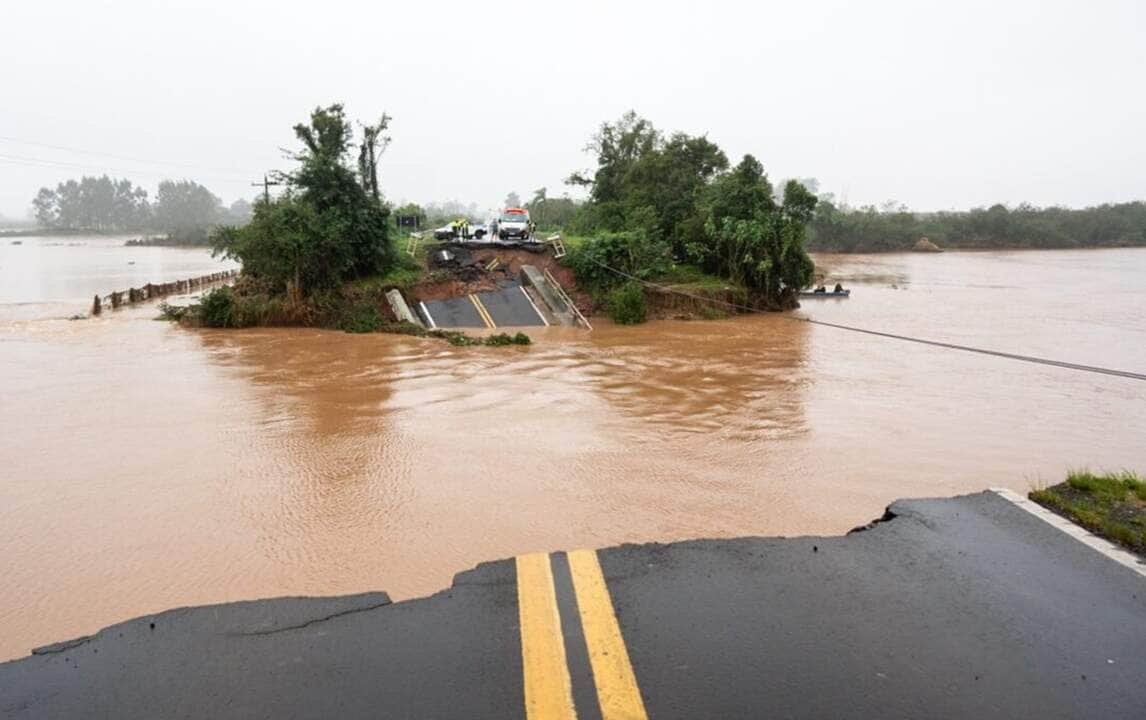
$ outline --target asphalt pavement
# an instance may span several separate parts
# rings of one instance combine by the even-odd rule
[[[320,599],[278,599],[174,610],[109,627],[94,636],[41,649],[33,656],[0,665],[0,715],[13,718],[134,717],[653,718],[1143,718],[1146,712],[1146,575],[1113,560],[992,492],[950,499],[897,501],[882,520],[845,536],[706,540],[531,555],[484,564],[458,575],[450,588],[429,598],[393,603],[382,593]]]
[[[428,326],[439,328],[497,328],[543,326],[547,323],[520,284],[507,282],[498,290],[470,294],[460,297],[419,303],[417,310]]]

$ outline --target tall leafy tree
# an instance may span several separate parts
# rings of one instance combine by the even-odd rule
[[[682,133],[676,133],[667,138],[647,120],[630,111],[613,123],[604,123],[585,149],[596,155],[597,167],[593,173],[574,173],[567,182],[588,187],[596,222],[606,230],[638,229],[669,242],[674,254],[680,257],[688,240],[694,240],[702,231],[702,223],[696,221],[700,192],[717,174],[728,168],[728,159],[719,147],[703,136],[695,137]]]
[[[59,197],[57,192],[47,187],[42,187],[32,202],[35,217],[39,225],[46,228],[54,228],[59,226]]]
[[[100,177],[83,177],[79,180],[71,180],[58,184],[56,189],[42,188],[33,200],[33,209],[38,222],[43,226],[58,229],[103,231],[124,231],[145,229],[148,225],[150,215],[146,191],[135,186],[127,179],[114,180],[105,175]]]
[[[210,228],[222,220],[223,214],[221,201],[204,186],[189,180],[164,180],[159,184],[156,202],[154,206],[154,225],[174,240],[189,243],[203,242],[206,238]]]
[[[807,229],[816,205],[816,197],[796,180],[786,182],[779,204],[773,197],[773,191],[760,163],[749,154],[731,172],[718,178],[708,189],[706,201],[705,240],[688,245],[690,255],[712,272],[740,283],[762,298],[766,307],[780,309],[794,306],[799,290],[812,282],[815,267],[805,248]]]
[[[389,210],[375,194],[379,134],[364,138],[357,155],[368,160],[356,170],[349,163],[354,133],[341,104],[313,110],[308,123],[295,124],[294,131],[303,148],[292,156],[300,165],[294,172],[283,174],[288,190],[272,202],[257,202],[251,222],[242,228],[224,226],[212,236],[216,252],[242,260],[245,274],[263,279],[276,289],[296,298],[317,289],[331,287],[347,279],[384,271],[394,260],[390,239]],[[374,143],[374,165],[370,165],[370,143]]]
[[[363,140],[360,146],[358,162],[359,174],[365,190],[376,201],[381,202],[381,194],[378,181],[377,167],[379,158],[389,145],[391,138],[383,134],[388,127],[391,118],[384,113],[377,123],[370,125],[363,125]]]

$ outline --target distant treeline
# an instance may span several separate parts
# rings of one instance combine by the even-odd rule
[[[830,198],[821,197],[810,225],[809,250],[851,252],[876,252],[909,250],[924,236],[943,248],[988,249],[1021,248],[1035,249],[1121,247],[1146,245],[1146,202],[1133,202],[1075,209],[1057,207],[1041,208],[1025,205],[1009,208],[1001,204],[960,212],[914,213],[901,206],[851,208],[835,206]]]
[[[155,200],[150,201],[146,190],[127,179],[113,179],[105,175],[100,177],[86,177],[61,183],[54,188],[42,187],[32,202],[36,220],[42,228],[54,231],[75,232],[154,232],[166,235],[168,244],[206,244],[209,228],[219,224],[245,224],[251,217],[251,204],[240,199],[227,208],[204,186],[189,180],[165,180],[160,182]]]

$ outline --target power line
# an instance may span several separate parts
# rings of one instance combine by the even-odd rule
[[[266,204],[270,205],[269,192],[269,187],[274,186],[283,185],[281,181],[275,181],[269,180],[268,174],[264,174],[262,182],[249,183],[254,187],[262,186],[264,189],[264,199]]]
[[[140,158],[77,148],[21,139],[9,136],[0,135],[1,140],[27,145],[76,153],[110,158],[132,162],[138,162],[147,164],[172,166],[226,173],[240,173],[243,171],[233,168],[222,168],[205,166],[193,164]]]
[[[1107,375],[1142,381],[1146,381],[1146,374],[1102,367],[992,350],[901,335],[806,318],[784,316],[786,319],[875,336],[938,347],[1073,370]],[[586,258],[591,262],[618,275],[664,292],[673,293],[705,302],[713,303],[751,313],[766,314],[759,309],[706,297],[650,282],[636,277],[591,258]]]
[[[129,169],[100,165],[77,163],[16,155],[0,153],[0,162],[31,167],[76,169],[100,172],[110,172],[168,178],[176,174],[157,170],[151,170]],[[227,178],[195,176],[201,180],[231,183],[248,182],[246,178],[240,179],[236,177]]]

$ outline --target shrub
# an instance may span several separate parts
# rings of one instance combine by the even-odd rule
[[[228,287],[220,287],[205,293],[198,304],[198,316],[202,324],[207,327],[218,328],[235,327],[234,317],[235,303],[233,291]]]
[[[642,286],[635,282],[629,282],[609,292],[606,299],[606,312],[615,323],[626,325],[644,323],[647,318],[647,304]]]
[[[381,329],[385,322],[375,307],[358,305],[349,308],[340,321],[339,328],[348,333],[368,333],[375,332]]]
[[[602,234],[569,250],[566,262],[574,270],[579,285],[595,290],[602,291],[624,283],[626,278],[609,268],[643,279],[651,279],[665,274],[672,266],[668,243],[654,239],[647,231],[634,231]]]
[[[530,337],[521,331],[512,336],[506,333],[501,333],[485,337],[484,344],[490,346],[527,345],[531,343]]]
[[[189,308],[185,306],[173,306],[163,301],[159,306],[160,315],[157,320],[174,321],[180,321],[187,313]]]

